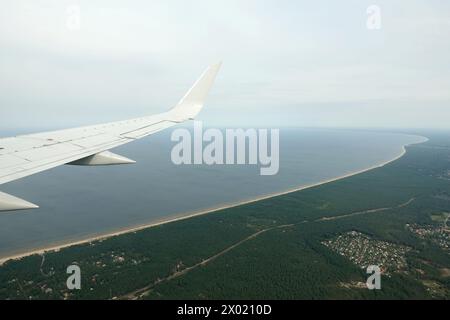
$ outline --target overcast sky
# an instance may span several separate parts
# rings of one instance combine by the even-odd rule
[[[173,106],[209,64],[221,61],[225,63],[201,117],[207,125],[348,127],[428,127],[449,128],[450,115],[450,0],[391,0],[381,1],[347,0],[336,1],[262,0],[213,1],[181,0],[124,1],[104,0],[0,0],[0,128],[53,128],[118,120],[164,111]],[[378,16],[367,8],[374,3],[381,11],[381,20],[367,20]]]

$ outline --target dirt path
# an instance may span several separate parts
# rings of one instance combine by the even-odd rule
[[[180,271],[177,271],[165,278],[159,279],[152,284],[121,297],[120,299],[129,299],[134,300],[138,299],[143,296],[149,292],[157,285],[163,282],[169,281],[178,278],[199,267],[204,266],[223,255],[241,245],[246,242],[255,238],[262,234],[272,230],[286,228],[295,226],[291,224],[289,225],[283,225],[265,229],[259,231],[251,235],[229,247],[210,257],[190,267],[188,267]]]
[[[43,270],[43,266],[45,262],[45,254],[42,254],[42,260],[40,266],[40,272],[42,275],[47,277],[48,276]]]
[[[331,221],[340,219],[345,218],[372,213],[382,212],[398,208],[402,208],[407,206],[412,203],[415,199],[416,198],[411,198],[406,202],[396,206],[390,207],[371,209],[357,212],[346,214],[330,217],[324,217],[317,220],[315,221]]]

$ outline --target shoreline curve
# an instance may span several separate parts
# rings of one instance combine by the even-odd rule
[[[46,253],[57,252],[63,249],[79,245],[106,240],[110,238],[130,233],[134,233],[146,229],[170,223],[184,220],[212,213],[219,211],[253,203],[264,200],[312,188],[347,178],[373,170],[379,168],[383,167],[403,157],[407,152],[406,148],[412,145],[424,143],[430,140],[426,137],[417,135],[412,135],[423,139],[420,141],[403,145],[400,154],[391,159],[364,169],[359,170],[336,177],[311,184],[289,189],[284,191],[276,192],[237,202],[222,205],[188,213],[184,213],[143,224],[132,227],[128,227],[123,229],[74,241],[66,241],[60,244],[56,244],[30,250],[25,252],[3,257],[0,257],[0,266],[9,261],[13,260],[17,260],[34,255],[42,255]]]

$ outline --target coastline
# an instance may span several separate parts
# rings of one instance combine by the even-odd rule
[[[427,142],[429,139],[422,136],[416,136],[422,138],[422,141],[403,145],[400,153],[391,159],[364,169],[355,171],[336,177],[308,185],[289,189],[284,191],[276,192],[260,196],[254,198],[233,203],[225,204],[219,206],[192,212],[188,212],[132,227],[128,227],[123,229],[74,241],[66,240],[64,243],[51,245],[4,257],[0,257],[0,266],[6,262],[11,260],[15,260],[34,255],[42,255],[49,252],[56,252],[62,249],[93,242],[105,240],[113,237],[136,232],[146,229],[170,223],[184,220],[212,213],[222,210],[236,207],[296,192],[316,187],[350,177],[383,167],[403,157],[407,152],[406,147],[413,145]]]

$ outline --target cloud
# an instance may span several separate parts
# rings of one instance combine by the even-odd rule
[[[201,117],[213,124],[235,124],[238,118],[241,125],[388,126],[404,126],[405,108],[409,109],[407,126],[442,127],[449,115],[450,91],[450,70],[446,67],[450,50],[450,4],[436,0],[376,1],[381,10],[382,29],[371,31],[366,28],[366,9],[372,2],[356,0],[315,2],[291,0],[205,1],[157,0],[153,1],[73,0],[55,1],[0,0],[2,7],[0,14],[0,126],[49,127],[94,123],[159,112],[173,106],[207,65],[220,60],[224,60],[224,66],[204,112]],[[79,29],[68,26],[74,13],[73,6],[79,9]],[[370,115],[370,119],[362,114],[361,110]]]

